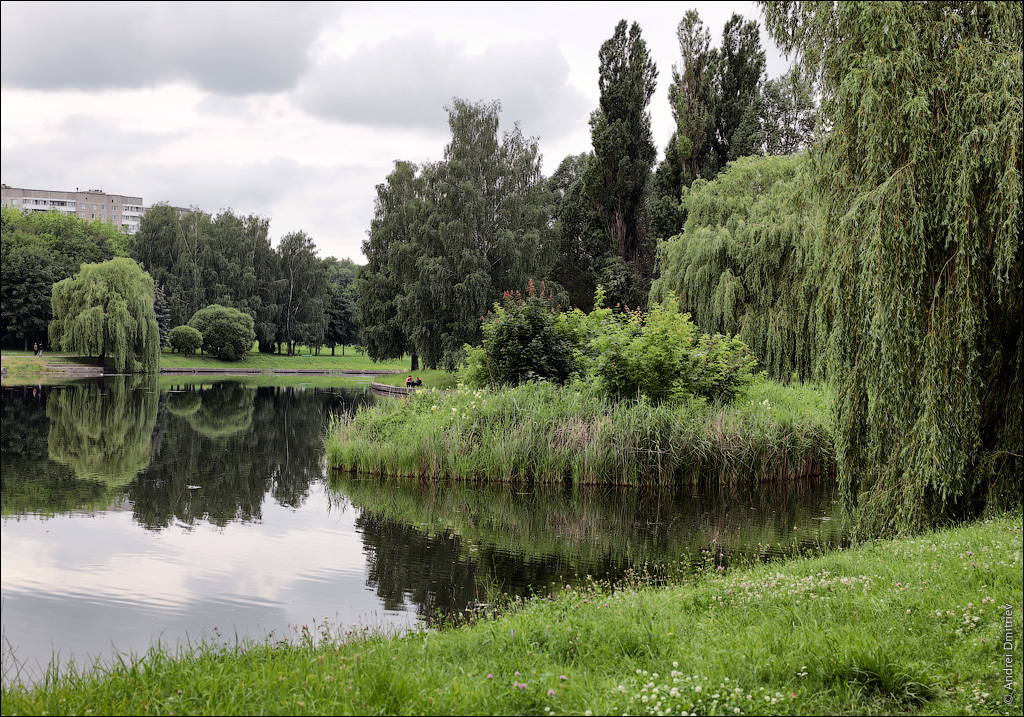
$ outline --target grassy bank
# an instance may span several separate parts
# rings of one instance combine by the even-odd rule
[[[609,592],[598,586],[510,607],[500,615],[463,626],[390,638],[332,634],[328,626],[303,626],[298,644],[192,647],[176,657],[163,650],[87,675],[80,672],[50,677],[33,690],[5,682],[2,695],[3,714],[703,714],[1020,714],[1022,522],[1019,514],[912,539],[874,542],[825,556],[701,576],[670,587],[638,586]],[[1004,675],[1006,631],[1012,632],[1013,675]]]
[[[373,381],[394,386],[404,386],[406,380],[410,375],[423,381],[423,388],[432,388],[444,390],[449,390],[455,388],[457,380],[457,375],[442,370],[428,369],[417,372],[409,372],[404,369],[400,372],[395,374],[375,377]]]
[[[410,398],[383,402],[352,417],[339,417],[331,425],[326,436],[326,455],[330,467],[378,475],[483,480],[598,483],[633,485],[663,485],[709,479],[720,482],[750,482],[811,476],[832,472],[834,463],[827,423],[830,398],[823,389],[805,386],[785,386],[766,381],[756,384],[745,396],[726,407],[694,401],[682,406],[658,406],[643,402],[608,402],[587,387],[560,389],[549,384],[534,384],[497,392],[460,389],[446,394],[423,390]]]

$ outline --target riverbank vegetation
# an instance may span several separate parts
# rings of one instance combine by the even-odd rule
[[[649,401],[613,401],[589,386],[558,387],[549,383],[532,383],[500,391],[464,388],[446,393],[423,390],[406,399],[382,402],[350,417],[337,417],[326,432],[326,457],[331,467],[379,475],[478,480],[602,483],[655,486],[694,482],[707,477],[719,482],[747,483],[831,474],[834,463],[828,427],[829,398],[826,390],[805,386],[786,386],[766,381],[758,383],[731,405],[693,399],[681,404],[656,404]]]
[[[25,686],[9,671],[1,689],[4,714],[247,714],[893,714],[1019,714],[1020,676],[1004,674],[1004,655],[1021,665],[1022,520],[1019,514],[912,538],[873,540],[847,551],[748,568],[681,575],[669,586],[653,587],[638,576],[632,585],[611,591],[599,583],[491,610],[490,616],[466,624],[387,637],[326,623],[297,626],[295,643],[233,644],[218,635],[186,648],[154,647],[146,655],[126,656],[109,666],[74,666],[52,671],[36,686]],[[1013,648],[1002,647],[1009,632]]]

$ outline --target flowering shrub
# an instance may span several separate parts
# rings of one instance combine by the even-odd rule
[[[572,323],[553,303],[551,295],[547,294],[543,282],[538,293],[531,279],[525,297],[519,292],[505,292],[501,302],[496,304],[483,324],[483,345],[479,348],[466,347],[469,368],[464,377],[468,385],[480,387],[489,386],[514,386],[530,380],[548,380],[563,384],[575,371],[574,354],[578,349],[579,340]]]
[[[615,399],[644,398],[657,402],[685,400],[693,396],[730,401],[754,380],[756,362],[748,346],[735,337],[701,334],[688,315],[680,312],[674,295],[646,313],[638,310],[615,312],[604,306],[604,291],[598,290],[595,309],[587,315],[577,310],[560,312],[542,286],[538,294],[531,283],[526,295],[508,292],[485,321],[483,346],[466,348],[469,365],[462,378],[468,386],[514,386],[530,380],[547,380],[562,384],[574,376],[595,384],[599,391]]]

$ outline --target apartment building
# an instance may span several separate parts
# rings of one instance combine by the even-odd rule
[[[23,212],[44,212],[55,210],[67,215],[73,215],[89,221],[96,219],[121,227],[131,235],[139,230],[142,217],[145,212],[142,197],[108,194],[99,189],[80,191],[76,188],[75,192],[17,188],[2,184],[2,206],[16,208]]]

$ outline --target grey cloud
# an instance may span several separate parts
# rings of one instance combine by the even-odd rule
[[[526,134],[550,137],[566,133],[581,120],[585,123],[589,110],[583,94],[569,83],[569,65],[553,41],[494,45],[481,54],[472,54],[456,44],[439,43],[428,36],[391,39],[373,47],[361,48],[348,57],[333,59],[305,76],[296,93],[296,102],[308,112],[328,120],[380,127],[421,128],[442,132],[448,127],[444,109],[454,96],[472,101],[500,99],[504,124],[519,120]]]
[[[3,3],[2,12],[0,81],[4,86],[43,90],[137,88],[177,80],[193,83],[207,90],[227,94],[241,94],[280,91],[292,87],[309,65],[309,49],[331,7],[318,3],[136,3]]]
[[[57,136],[44,142],[35,142],[16,145],[4,149],[2,157],[2,171],[5,183],[21,187],[70,191],[77,187],[102,188],[111,193],[137,195],[139,190],[124,175],[125,167],[130,166],[133,160],[150,154],[162,146],[181,139],[182,133],[159,133],[121,130],[109,124],[88,116],[72,115],[59,126]]]

